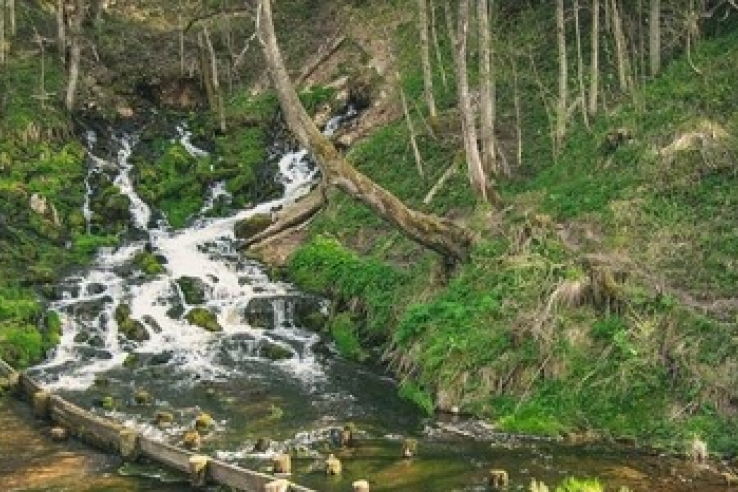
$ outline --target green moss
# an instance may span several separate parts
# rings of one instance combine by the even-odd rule
[[[202,328],[208,331],[215,332],[222,331],[222,327],[218,323],[216,315],[207,309],[201,307],[197,307],[190,310],[185,317],[189,323]]]
[[[165,271],[164,267],[157,256],[150,252],[142,251],[135,256],[133,260],[134,264],[147,275],[152,276],[159,275]]]
[[[358,336],[357,327],[352,318],[350,313],[339,313],[329,320],[329,329],[338,350],[341,355],[349,359],[358,360],[362,360],[366,358],[366,354],[362,349],[361,342]]]

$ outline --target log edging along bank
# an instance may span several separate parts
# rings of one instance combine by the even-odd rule
[[[106,451],[118,454],[125,460],[134,461],[140,457],[145,457],[157,463],[189,474],[192,485],[197,486],[213,483],[228,486],[240,491],[253,492],[262,492],[272,490],[283,490],[291,492],[317,492],[311,489],[289,482],[288,488],[273,489],[270,484],[274,485],[278,478],[274,476],[258,472],[233,465],[143,436],[136,430],[113,421],[93,414],[66,400],[45,390],[43,386],[23,372],[19,372],[0,358],[0,376],[8,379],[9,385],[16,396],[32,404],[34,415],[38,418],[53,422],[81,441]]]

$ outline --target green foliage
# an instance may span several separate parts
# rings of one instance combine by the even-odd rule
[[[361,257],[343,246],[335,239],[325,236],[318,236],[296,253],[290,260],[288,267],[290,275],[301,288],[309,291],[328,294],[338,306],[344,306],[351,301],[360,301],[360,305],[353,307],[352,312],[359,315],[364,324],[361,328],[370,337],[388,334],[392,323],[394,308],[394,294],[406,282],[406,275],[399,271],[374,259]]]
[[[132,262],[147,275],[154,276],[162,273],[166,270],[157,256],[152,253],[146,251],[142,251],[135,256]]]
[[[0,356],[10,364],[19,368],[24,368],[41,360],[44,345],[41,334],[32,326],[6,327],[0,326]]]
[[[432,415],[435,409],[435,405],[432,397],[427,390],[418,385],[411,380],[408,379],[401,382],[399,390],[399,396],[415,404],[428,415]]]
[[[202,307],[195,307],[188,312],[185,317],[187,321],[196,326],[198,326],[208,331],[215,332],[222,331],[222,327],[218,323],[216,315],[207,309]]]
[[[604,492],[605,489],[597,479],[585,478],[567,477],[561,484],[556,487],[555,492]]]
[[[361,343],[358,337],[356,325],[352,318],[350,313],[340,313],[333,316],[330,320],[329,325],[329,329],[338,350],[341,355],[349,359],[360,360],[364,359],[366,355],[362,350]]]
[[[151,162],[138,162],[139,186],[138,192],[146,202],[159,208],[163,211],[173,228],[182,228],[192,216],[202,208],[208,186],[212,183],[213,179],[212,163],[210,158],[193,158],[179,143],[161,142],[163,148],[157,159]]]

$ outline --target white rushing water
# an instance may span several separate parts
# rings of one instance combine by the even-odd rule
[[[134,166],[129,162],[138,138],[128,135],[115,139],[120,146],[114,163],[93,155],[96,135],[87,134],[90,168],[86,182],[88,193],[83,212],[89,225],[91,218],[89,172],[116,172],[114,183],[129,200],[133,226],[147,233],[148,239],[132,242],[118,248],[102,248],[92,266],[83,275],[66,279],[60,300],[50,306],[61,315],[63,331],[60,343],[47,361],[34,369],[51,389],[79,390],[89,388],[98,374],[121,366],[130,354],[171,354],[170,363],[181,371],[210,379],[239,372],[238,360],[259,359],[258,347],[267,342],[293,353],[292,357],[272,363],[301,378],[317,380],[324,376],[310,349],[318,336],[294,326],[294,300],[299,295],[291,285],[270,280],[261,265],[246,259],[237,251],[234,230],[235,224],[256,214],[270,214],[307,194],[317,178],[318,171],[303,150],[286,154],[278,161],[275,178],[284,186],[283,196],[225,218],[207,218],[202,215],[211,210],[217,199],[230,199],[223,182],[215,183],[210,190],[200,214],[190,227],[175,232],[163,221],[152,227],[152,210],[137,194],[131,175]],[[261,299],[273,308],[274,326],[250,326],[244,314],[253,299]],[[147,334],[140,340],[128,340],[122,333],[115,316],[116,308],[123,304],[130,307],[130,319],[138,321]],[[215,314],[222,331],[214,333],[189,323],[184,316],[194,307],[202,307]],[[146,251],[156,255],[164,266],[165,272],[149,278],[131,266],[135,257]],[[189,305],[179,285],[182,279],[195,282],[204,294],[204,302]],[[192,144],[189,130],[180,125],[178,142],[196,159],[209,154]],[[240,343],[228,345],[235,338]]]

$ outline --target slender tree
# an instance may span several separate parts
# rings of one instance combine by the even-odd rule
[[[72,110],[74,106],[79,78],[80,72],[82,33],[82,27],[85,16],[85,11],[86,7],[85,0],[75,0],[71,15],[69,16],[67,28],[69,32],[70,36],[68,71],[68,75],[65,99],[65,106],[67,110]]]
[[[582,45],[580,19],[580,5],[579,0],[574,0],[573,6],[574,14],[577,60],[577,78],[579,93],[579,101],[584,124],[589,129],[590,127],[587,106],[587,100],[584,76],[584,64],[582,50]]]
[[[497,162],[496,156],[495,133],[496,91],[495,77],[492,71],[493,61],[493,51],[491,35],[489,9],[488,0],[478,0],[478,15],[480,70],[480,92],[481,152],[482,163],[486,172],[491,176],[503,174]]]
[[[599,49],[600,27],[600,4],[599,0],[592,0],[592,12],[591,49],[590,72],[589,102],[588,107],[590,115],[594,115],[597,111],[598,106],[599,84]]]
[[[16,7],[15,0],[5,0],[7,11],[8,23],[9,33],[11,37],[15,36],[17,33],[17,24]]]
[[[558,97],[556,108],[555,143],[556,153],[560,151],[566,133],[568,114],[568,100],[569,96],[568,83],[568,68],[565,26],[564,0],[556,0],[556,24],[558,55],[559,72],[558,83]]]
[[[409,209],[402,201],[351,166],[326,137],[322,135],[302,105],[291,82],[278,46],[272,18],[271,0],[259,0],[260,13],[258,29],[263,52],[272,81],[275,87],[286,122],[301,144],[311,150],[327,181],[363,203],[384,219],[394,225],[410,239],[440,254],[446,264],[450,265],[467,259],[474,236],[466,229],[447,219]]]
[[[67,6],[65,0],[56,0],[55,9],[55,16],[57,32],[56,38],[59,57],[62,64],[66,64],[67,37],[66,34],[67,29],[66,14],[66,10]]]
[[[6,55],[6,44],[5,21],[5,13],[6,9],[5,0],[0,0],[0,64],[4,64]]]
[[[620,90],[625,93],[629,93],[633,86],[629,54],[628,53],[628,46],[619,5],[617,0],[610,0],[610,6],[612,22],[612,27],[615,44],[616,56],[616,65]]]
[[[458,104],[461,115],[461,122],[469,179],[473,188],[483,200],[488,202],[497,200],[484,168],[478,146],[476,119],[475,109],[472,104],[467,69],[467,54],[469,23],[469,0],[460,0],[459,5],[457,27],[453,26],[452,16],[449,4],[445,3],[448,28],[453,47],[458,96]]]
[[[430,51],[429,30],[429,21],[427,0],[417,0],[418,5],[419,17],[418,26],[420,34],[422,67],[423,67],[424,93],[425,100],[429,110],[430,117],[435,119],[437,116],[437,112],[433,88],[432,72]]]

